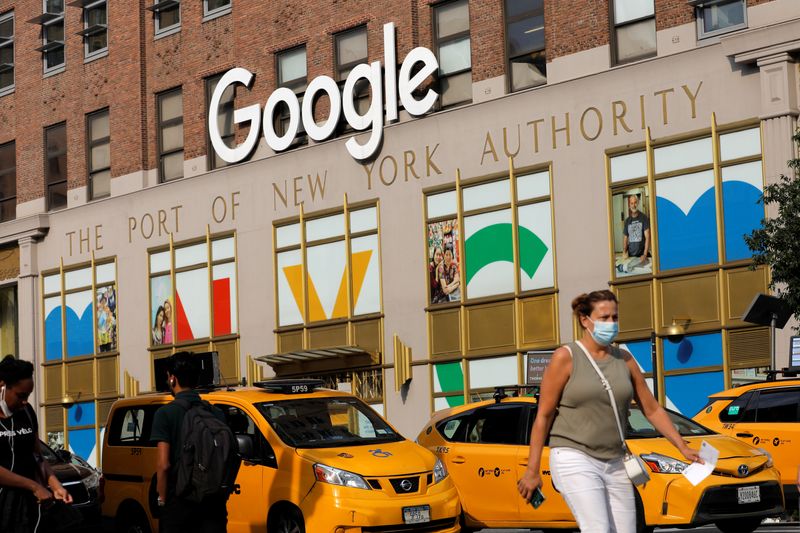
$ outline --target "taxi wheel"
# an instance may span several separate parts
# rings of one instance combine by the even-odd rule
[[[297,509],[291,508],[286,508],[277,515],[268,529],[268,533],[305,533],[305,527],[302,515]]]
[[[750,533],[761,525],[762,517],[754,517],[752,518],[743,518],[717,521],[713,524],[723,533]]]
[[[115,531],[122,533],[150,533],[150,528],[146,517],[141,510],[133,509],[129,509],[118,516],[116,520]]]

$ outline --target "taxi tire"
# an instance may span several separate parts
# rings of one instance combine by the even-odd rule
[[[753,517],[749,518],[741,518],[716,521],[714,524],[722,533],[750,533],[759,527],[764,517]]]
[[[268,528],[268,533],[305,533],[305,526],[302,514],[298,509],[291,507],[285,507],[279,511],[273,518],[272,516]]]
[[[121,533],[150,533],[150,527],[144,511],[137,507],[131,507],[124,510],[117,515],[115,526],[115,531]]]

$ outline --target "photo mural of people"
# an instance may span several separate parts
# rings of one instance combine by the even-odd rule
[[[457,218],[428,224],[428,247],[430,290],[430,304],[436,304],[461,300],[459,262],[460,249],[459,251],[458,224]]]
[[[615,263],[618,277],[640,274],[647,274],[652,272],[651,252],[652,243],[649,217],[646,213],[648,197],[647,186],[628,190],[613,196],[615,228]]]
[[[98,348],[99,352],[107,352],[117,350],[117,325],[116,302],[116,292],[114,286],[96,288],[96,307]]]
[[[151,281],[151,341],[153,346],[173,343],[172,313],[172,285],[170,275],[152,278]]]

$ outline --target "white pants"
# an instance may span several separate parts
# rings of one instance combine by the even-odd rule
[[[627,475],[621,458],[616,460],[604,461],[594,458],[578,450],[565,447],[556,447],[551,449],[549,462],[553,481],[568,505],[582,533],[636,533],[636,513],[633,486]]]

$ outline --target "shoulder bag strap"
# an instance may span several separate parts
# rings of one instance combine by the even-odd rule
[[[589,353],[580,341],[576,341],[576,343],[581,349],[600,378],[603,388],[607,391],[615,418],[617,427],[623,448],[627,450],[627,446],[624,435],[619,414],[611,386],[598,366],[594,359]]]

